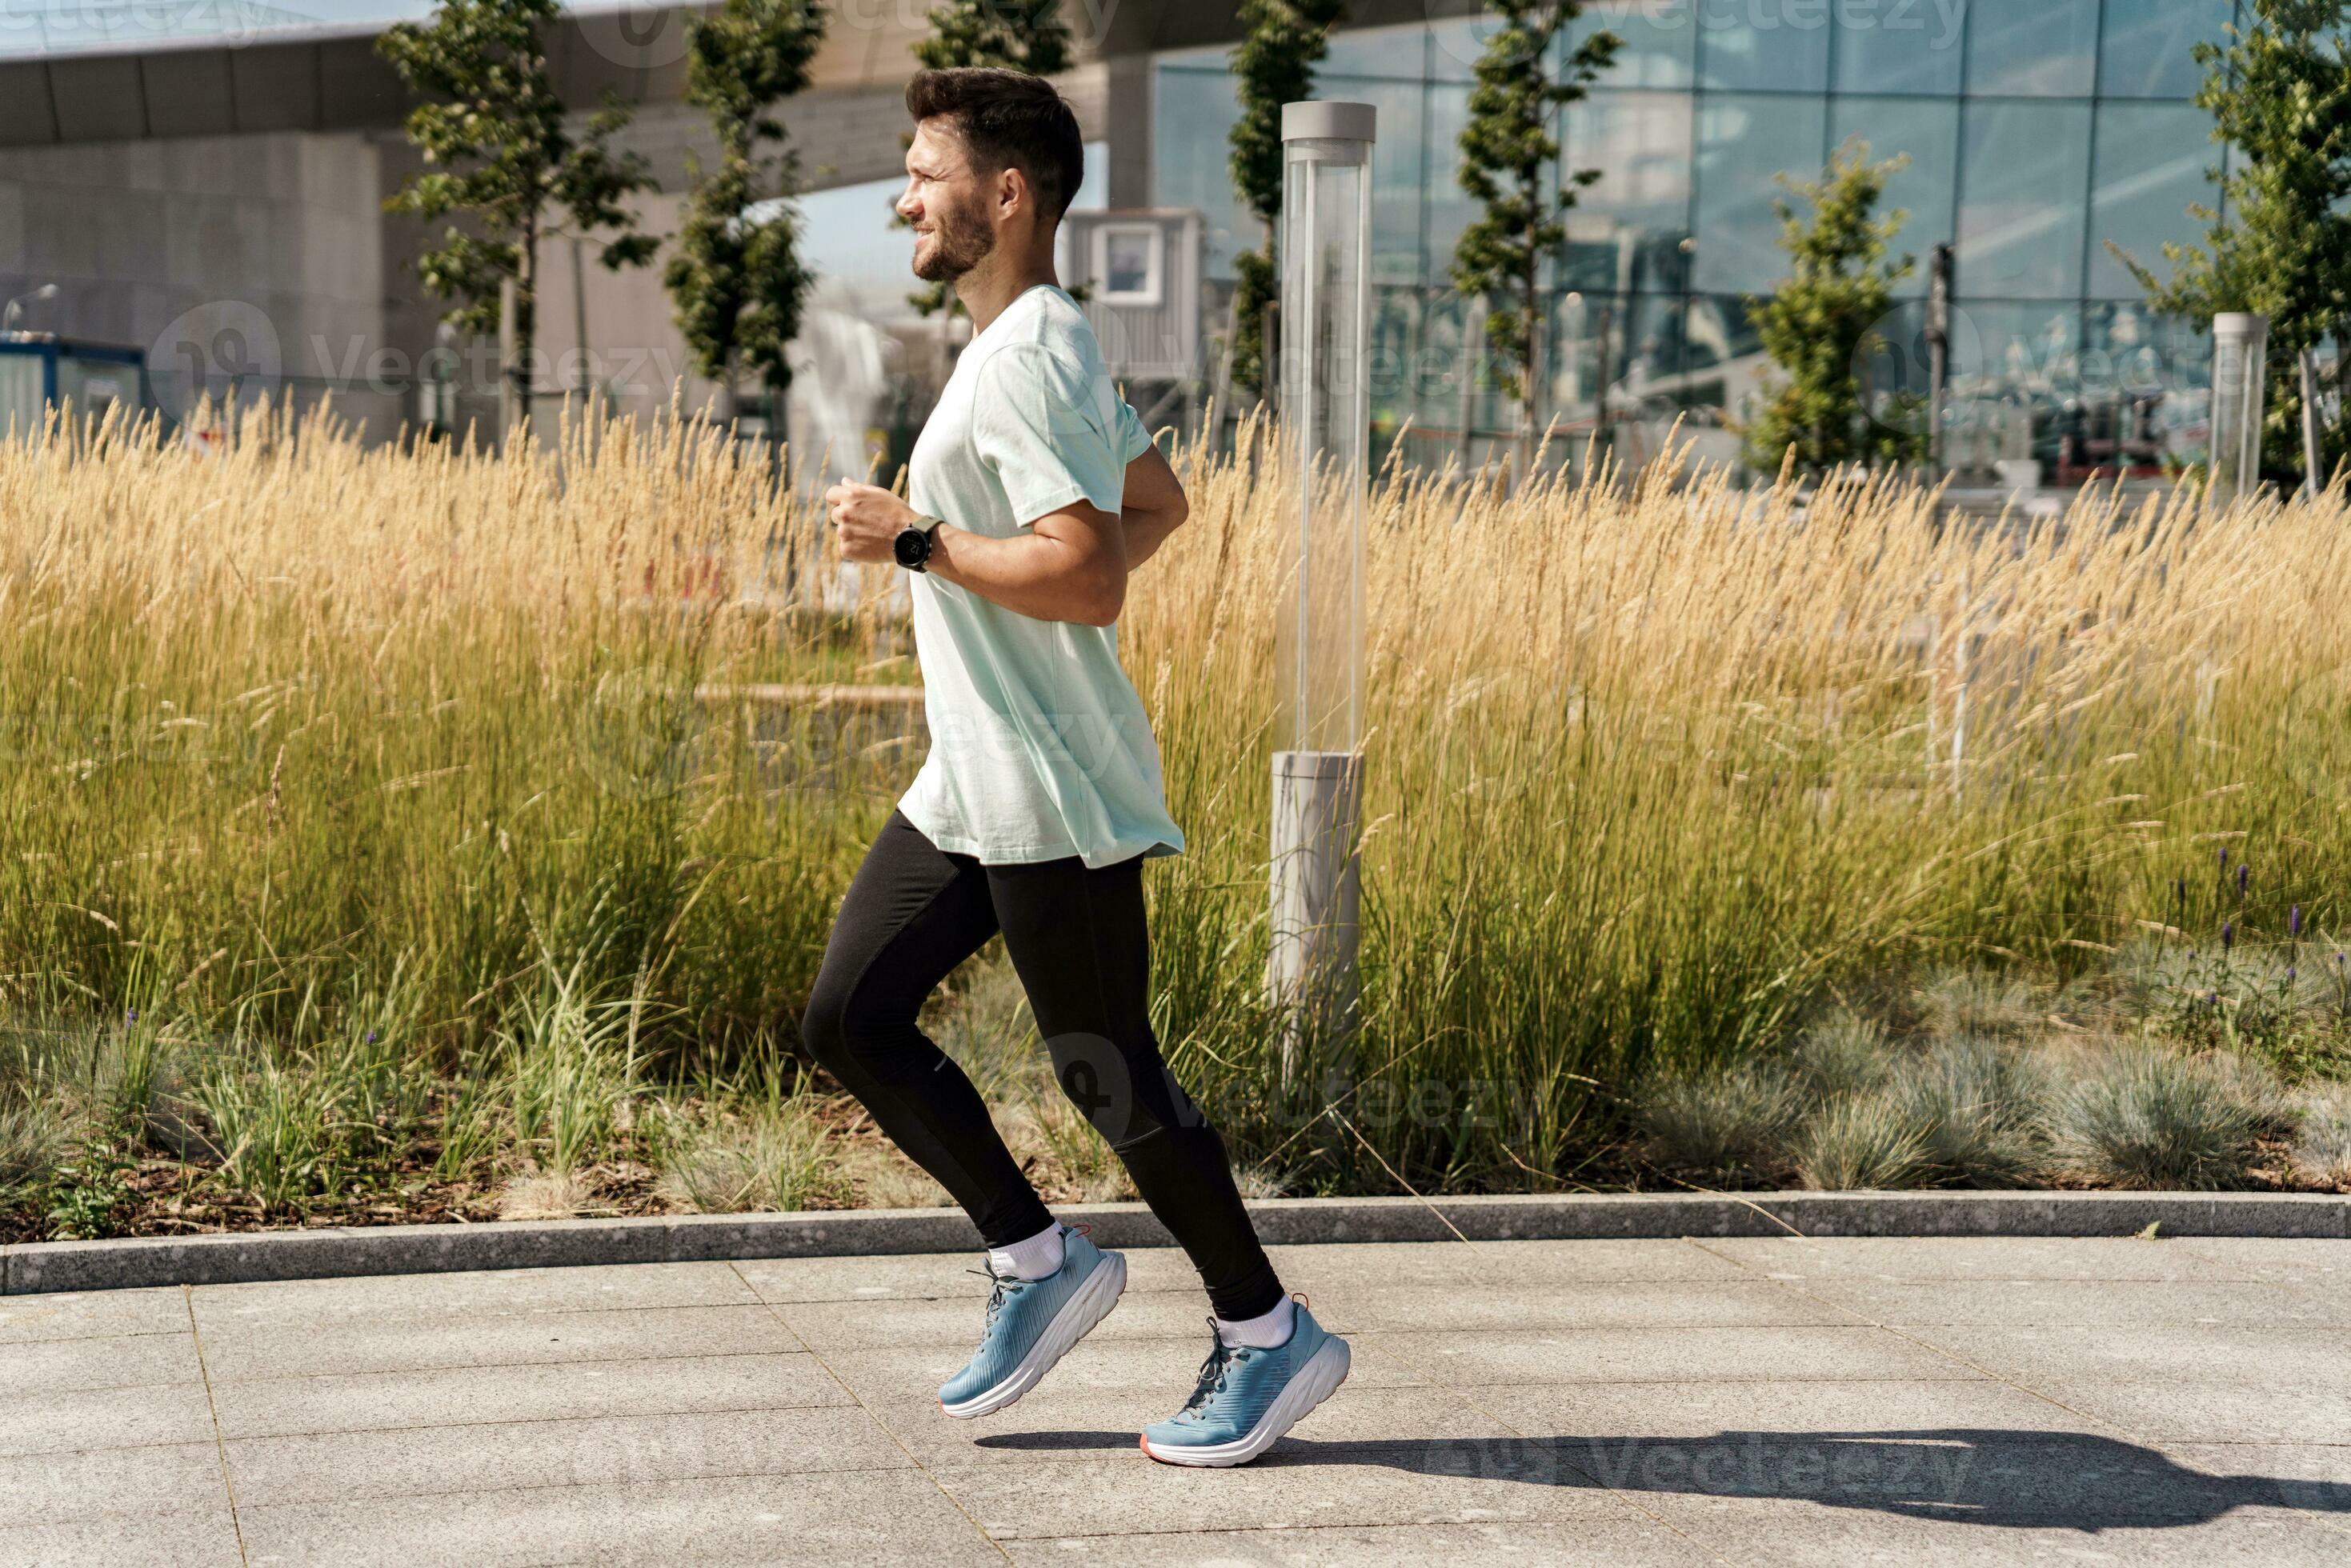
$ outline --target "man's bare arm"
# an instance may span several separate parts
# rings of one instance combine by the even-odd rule
[[[1155,445],[1137,457],[1126,469],[1122,497],[1122,509],[1127,571],[1132,572],[1148,560],[1188,515],[1188,503],[1178,478]]]
[[[1120,518],[1081,500],[1036,520],[1025,532],[1007,539],[980,535],[942,521],[935,529],[927,571],[1016,612],[1044,620],[1109,627],[1123,608],[1128,570],[1127,538]],[[863,562],[891,562],[894,539],[918,516],[904,501],[879,487],[843,483],[827,492],[828,505],[844,559]]]

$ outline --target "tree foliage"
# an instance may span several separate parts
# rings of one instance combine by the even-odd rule
[[[689,159],[690,200],[665,277],[679,327],[700,372],[730,391],[739,369],[751,369],[770,390],[781,391],[791,379],[785,351],[798,333],[802,306],[813,277],[798,254],[799,214],[789,201],[796,184],[796,161],[774,110],[781,100],[803,89],[828,19],[820,0],[727,0],[716,13],[690,23],[685,99],[708,113],[717,147],[716,165],[708,170]]]
[[[1566,244],[1565,214],[1576,202],[1578,192],[1601,178],[1600,170],[1582,170],[1554,183],[1562,151],[1554,131],[1562,108],[1583,99],[1624,45],[1613,32],[1593,32],[1570,51],[1556,77],[1551,67],[1556,42],[1582,11],[1581,0],[1493,0],[1502,24],[1489,37],[1475,70],[1468,120],[1459,139],[1458,183],[1484,210],[1458,242],[1450,276],[1464,296],[1487,300],[1486,337],[1496,360],[1517,374],[1526,438],[1531,441],[1539,397],[1542,266]]]
[[[635,232],[624,199],[654,186],[638,156],[612,151],[609,140],[627,123],[628,114],[611,102],[575,128],[553,87],[544,49],[543,31],[561,12],[555,0],[444,0],[425,22],[392,26],[379,38],[378,48],[411,90],[425,99],[409,113],[403,128],[428,167],[409,178],[384,206],[430,223],[455,218],[413,264],[420,281],[434,296],[454,303],[443,318],[462,330],[486,334],[499,329],[505,285],[513,282],[513,362],[507,365],[509,421],[526,415],[536,337],[537,242],[566,223],[572,234],[604,234],[599,258],[607,268],[645,265],[654,255],[658,241]]]
[[[2222,197],[2221,210],[2198,204],[2189,212],[2207,227],[2203,244],[2165,244],[2172,275],[2166,280],[2110,241],[2109,248],[2136,275],[2152,308],[2189,318],[2204,331],[2216,313],[2245,310],[2270,317],[2271,382],[2266,407],[2263,468],[2275,477],[2297,476],[2304,467],[2299,353],[2351,333],[2351,0],[2249,0],[2250,26],[2231,29],[2228,44],[2199,43],[2194,55],[2207,73],[2195,102],[2214,115],[2213,140],[2235,150],[2231,166],[2207,171]],[[2322,435],[2322,462],[2329,470],[2351,454],[2351,410],[2342,410]]]
[[[1261,397],[1267,379],[1263,327],[1266,311],[1279,296],[1274,240],[1283,198],[1284,158],[1280,128],[1283,105],[1312,97],[1315,67],[1327,54],[1330,33],[1345,14],[1344,0],[1242,0],[1238,16],[1243,39],[1231,57],[1241,113],[1230,134],[1230,171],[1241,202],[1264,227],[1263,246],[1237,254],[1231,384]]]
[[[1886,405],[1873,409],[1862,368],[1884,343],[1877,326],[1893,310],[1895,287],[1916,269],[1914,257],[1887,260],[1890,246],[1909,216],[1906,210],[1876,216],[1888,178],[1907,165],[1905,157],[1873,164],[1866,143],[1854,138],[1834,153],[1819,182],[1799,182],[1783,173],[1779,182],[1803,202],[1808,212],[1783,199],[1775,203],[1792,270],[1768,299],[1749,300],[1750,315],[1765,351],[1785,375],[1744,429],[1748,458],[1758,468],[1775,472],[1792,458],[1798,472],[1817,474],[1840,464],[1915,461],[1925,453],[1924,433],[1913,416],[1915,397],[1894,393]]]
[[[1011,69],[1044,77],[1067,69],[1071,58],[1070,33],[1060,13],[1060,0],[951,0],[930,13],[933,33],[915,47],[916,57],[925,68],[941,69],[981,67]]]

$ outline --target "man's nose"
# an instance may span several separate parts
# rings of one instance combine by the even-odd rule
[[[912,220],[920,215],[920,203],[911,184],[896,202],[895,208],[900,216]]]

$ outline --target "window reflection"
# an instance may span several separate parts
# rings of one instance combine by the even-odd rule
[[[1262,224],[1240,204],[1229,175],[1228,137],[1239,114],[1232,78],[1226,72],[1162,66],[1155,75],[1154,114],[1155,201],[1161,206],[1196,209],[1203,213],[1206,276],[1228,283],[1233,278],[1233,255],[1263,243]]]
[[[1824,161],[1826,107],[1824,99],[1711,94],[1701,99],[1698,116],[1698,188],[1694,228],[1698,240],[1695,281],[1700,290],[1725,293],[1765,290],[1785,273],[1785,258],[1780,244],[1782,226],[1774,203],[1789,195],[1774,178],[1783,171],[1804,182],[1817,179]]]
[[[1603,179],[1582,192],[1569,220],[1570,242],[1563,282],[1572,288],[1604,291],[1679,291],[1687,282],[1687,258],[1681,243],[1688,235],[1692,134],[1692,101],[1685,95],[1595,90],[1589,98],[1567,109],[1562,140],[1570,167],[1602,170]]]
[[[2163,244],[2192,234],[2199,225],[2185,213],[2189,204],[2218,200],[2218,191],[2206,181],[2206,171],[2219,161],[2220,148],[2210,141],[2211,119],[2191,104],[2125,103],[2102,105],[2098,111],[2096,169],[2091,190],[2088,292],[2093,297],[2132,298],[2142,291],[2126,268],[2105,246],[2110,240],[2163,276],[2170,266],[2162,255]]]
[[[2236,13],[2235,0],[2164,0],[2157,5],[2144,0],[2124,0],[2106,8],[2098,88],[2101,97],[2191,99],[2202,82],[2203,69],[2192,57],[2192,47],[2199,41],[2225,42],[2225,32]]]
[[[1907,6],[1886,5],[1844,6],[1838,12],[1834,39],[1836,88],[1843,92],[1876,93],[1955,94],[1959,90],[1964,57],[1966,9],[1921,4]]]
[[[1956,100],[1880,98],[1839,98],[1831,118],[1831,142],[1837,147],[1856,134],[1867,142],[1873,161],[1883,162],[1899,154],[1908,157],[1909,165],[1888,179],[1882,211],[1906,210],[1909,216],[1893,244],[1893,255],[1910,254],[1918,262],[1911,276],[1896,286],[1897,295],[1923,295],[1928,287],[1927,258],[1934,245],[1953,238],[1959,158],[1959,109]]]
[[[1968,8],[1967,90],[1970,95],[2085,96],[2093,90],[2098,46],[2099,0],[1970,0]]]
[[[1614,64],[1603,79],[1613,88],[1686,88],[1692,83],[1698,36],[1697,0],[1602,0],[1589,5],[1568,29],[1564,47],[1571,51],[1592,35],[1605,30],[1622,41]]]
[[[1820,92],[1827,85],[1831,7],[1779,4],[1754,5],[1708,0],[1698,9],[1698,80],[1702,87],[1749,91]]]
[[[2087,183],[2089,104],[1977,103],[1965,108],[1959,239],[1960,286],[1970,293],[2027,298],[2076,296],[2081,287],[2086,213],[2082,193]]]

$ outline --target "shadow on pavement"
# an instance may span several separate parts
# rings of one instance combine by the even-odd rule
[[[1319,1465],[1382,1468],[1419,1475],[1706,1497],[1784,1499],[1995,1527],[2166,1528],[2203,1524],[2244,1506],[2351,1514],[2351,1449],[2287,1445],[2242,1445],[2246,1456],[2295,1460],[2313,1472],[2303,1475],[2212,1474],[2183,1466],[2155,1449],[2093,1435],[2026,1429],[1925,1428],[1909,1430],[1815,1432],[1727,1432],[1705,1438],[1607,1438],[1387,1439],[1351,1442],[1285,1438],[1259,1463],[1262,1468]],[[1132,1431],[1050,1431],[982,1437],[981,1448],[1029,1451],[1132,1450],[1137,1439]]]

